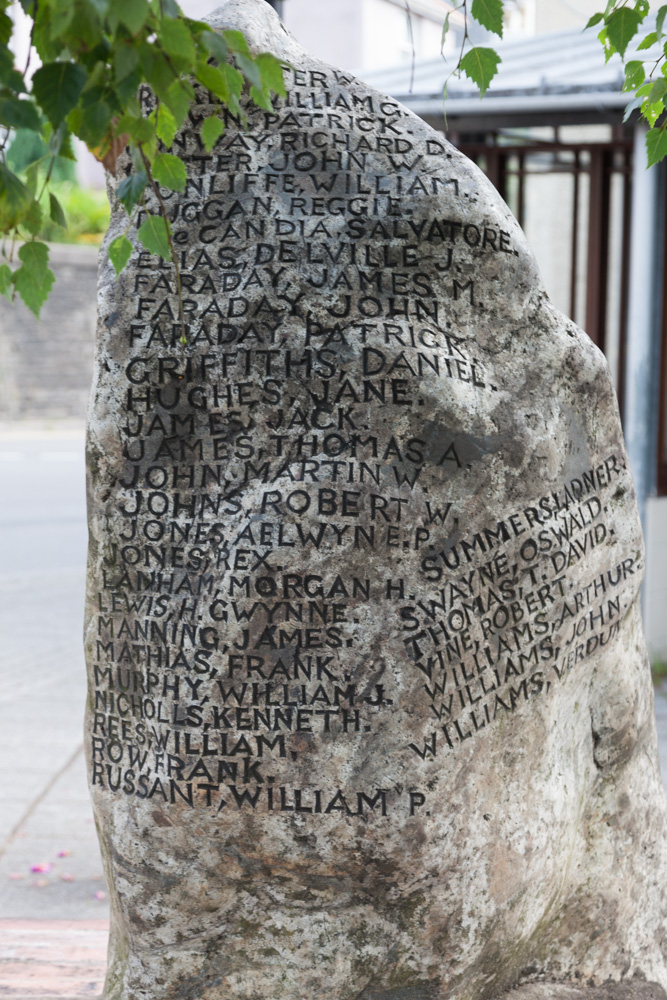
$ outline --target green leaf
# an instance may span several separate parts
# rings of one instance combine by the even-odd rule
[[[146,188],[148,179],[146,173],[142,170],[130,175],[119,184],[116,193],[118,198],[129,213],[141,199]]]
[[[646,99],[642,106],[641,113],[649,124],[650,128],[652,129],[664,111],[664,104],[662,100],[653,103]]]
[[[72,145],[72,137],[71,133],[67,127],[66,123],[62,123],[57,129],[52,129],[49,138],[48,143],[50,154],[57,155],[76,161],[76,157]],[[46,129],[51,129],[50,124]]]
[[[251,86],[250,91],[250,96],[255,105],[269,112],[273,112],[274,111],[269,90],[260,89],[254,86]]]
[[[637,32],[642,20],[641,14],[629,7],[620,7],[612,12],[606,22],[607,36],[614,49],[623,57],[628,44]]]
[[[139,61],[139,56],[136,48],[131,44],[123,43],[116,51],[114,57],[114,63],[115,79],[119,82],[125,79],[134,72],[138,65]]]
[[[108,249],[108,255],[118,277],[127,264],[131,256],[133,250],[133,246],[131,242],[125,235],[121,235],[112,241]]]
[[[164,98],[165,102],[173,114],[178,127],[182,125],[188,113],[192,99],[194,98],[194,93],[191,87],[183,81],[176,81],[169,86]]]
[[[141,71],[138,67],[121,81],[117,82],[116,87],[116,95],[120,101],[121,105],[125,105],[136,93],[142,81]]]
[[[643,102],[643,98],[640,96],[629,102],[625,109],[623,120],[624,123],[629,119],[633,112],[641,106]]]
[[[203,34],[203,42],[210,55],[220,64],[226,63],[229,50],[227,44],[222,36],[210,29]]]
[[[263,89],[262,78],[259,70],[253,58],[244,55],[240,53],[236,53],[234,58],[239,69],[250,83],[253,86],[259,89]]]
[[[87,105],[85,108],[77,107],[68,115],[67,122],[73,133],[81,139],[91,148],[97,148],[102,144],[108,131],[111,119],[111,108],[103,101],[98,101]]]
[[[251,54],[246,40],[244,36],[240,31],[234,30],[227,30],[223,32],[223,36],[227,44],[231,50],[248,56]]]
[[[118,20],[128,28],[132,35],[137,35],[144,24],[150,12],[148,4],[145,0],[113,0],[113,7],[114,13]]]
[[[181,192],[185,190],[187,175],[185,165],[180,158],[172,154],[166,153],[162,153],[157,155],[153,164],[152,172],[155,179],[158,183],[171,190]]]
[[[658,11],[656,18],[656,33],[658,36],[662,36],[665,18],[667,15],[667,5],[662,5]]]
[[[655,165],[667,156],[667,129],[663,127],[659,129],[653,129],[648,132],[646,139],[648,166]]]
[[[496,74],[498,65],[501,61],[500,56],[493,49],[482,47],[473,47],[465,54],[460,63],[460,68],[478,87],[480,91],[480,97],[483,97],[491,81]]]
[[[171,255],[168,238],[168,224],[164,217],[149,215],[145,222],[141,225],[138,231],[138,236],[144,247],[151,252],[167,260],[171,260]]]
[[[50,217],[53,222],[67,230],[67,220],[63,209],[58,199],[52,192],[49,193],[50,213]]]
[[[18,250],[18,256],[23,265],[14,274],[14,286],[28,308],[39,318],[41,308],[48,296],[55,279],[53,272],[48,268],[49,250],[47,245],[40,242],[33,241],[25,244]]]
[[[444,21],[442,33],[441,38],[441,55],[444,51],[446,36],[448,35],[450,18],[452,12],[449,11],[446,16]]]
[[[16,175],[0,162],[0,230],[6,231],[16,226],[28,212],[33,199],[31,192]]]
[[[42,227],[43,221],[41,206],[37,200],[33,199],[27,213],[21,221],[21,225],[32,235],[37,235]]]
[[[277,58],[269,53],[263,53],[256,57],[255,62],[261,74],[264,89],[269,89],[283,97],[286,97],[286,92],[283,74],[283,65]]]
[[[13,290],[13,273],[11,269],[7,264],[0,265],[0,294],[11,301]]]
[[[667,92],[667,80],[663,78],[660,78],[653,82],[653,83],[647,99],[649,104],[657,103],[663,101],[665,93]]]
[[[35,132],[41,132],[42,125],[39,115],[33,102],[28,100],[20,100],[14,97],[0,97],[0,123],[8,127],[29,129]]]
[[[166,18],[161,22],[157,37],[160,44],[166,53],[172,56],[181,57],[194,64],[196,57],[192,36],[184,21]]]
[[[127,133],[135,144],[149,143],[156,135],[155,123],[149,119],[129,114],[125,114],[117,121],[116,130],[118,134]]]
[[[82,99],[84,96],[87,102],[95,99],[97,95],[103,93],[105,87],[109,76],[108,68],[106,61],[98,60],[91,66],[89,59],[88,64],[88,78],[82,92]]]
[[[171,147],[178,129],[176,121],[172,113],[166,105],[161,104],[155,113],[155,122],[156,132],[159,138],[166,147]]]
[[[233,114],[242,116],[239,100],[243,89],[244,82],[242,74],[229,64],[225,64],[221,69],[225,76],[229,90],[229,94],[226,102]]]
[[[8,50],[0,45],[0,80],[6,87],[17,95],[23,93],[27,93],[27,89],[22,74],[14,68],[13,56]]]
[[[54,127],[58,126],[76,105],[87,79],[86,71],[82,67],[71,62],[51,62],[41,67],[34,73],[32,81],[32,90],[39,104]]]
[[[100,18],[104,18],[106,15],[110,6],[111,0],[85,0],[88,6],[92,8],[98,16]],[[117,0],[113,0],[115,7],[117,4]]]
[[[591,17],[587,23],[584,30],[594,26],[601,22],[604,18],[604,13],[598,12]]]
[[[4,10],[0,10],[0,44],[7,46],[10,41],[13,29],[13,22],[11,18]]]
[[[196,78],[214,95],[226,104],[230,102],[230,90],[226,75],[223,68],[212,66],[201,61],[196,64]]]
[[[182,12],[175,0],[158,0],[158,2],[154,2],[154,6],[156,9],[156,13],[172,18],[177,18],[182,16]]]
[[[74,18],[75,10],[75,4],[66,0],[57,0],[53,5],[52,14],[50,25],[50,36],[53,41],[57,43],[68,30]]]
[[[608,63],[611,58],[615,53],[615,49],[610,43],[607,36],[607,30],[606,27],[599,32],[597,37],[603,46],[605,58],[605,63]]]
[[[658,39],[658,34],[654,31],[646,35],[646,36],[638,46],[636,51],[640,51],[650,49],[653,45],[657,43]]]
[[[225,128],[224,123],[221,119],[214,115],[205,120],[201,128],[201,138],[207,153],[210,153],[219,138],[222,134]]]
[[[625,67],[625,78],[622,90],[623,92],[632,91],[643,84],[645,79],[644,65],[642,61],[634,60],[628,62]]]
[[[146,81],[154,91],[162,100],[175,79],[174,70],[170,64],[170,60],[168,56],[156,47],[147,43],[141,43],[137,45],[137,50]]]
[[[471,14],[482,25],[495,34],[502,37],[503,31],[503,4],[502,0],[473,0]]]
[[[41,169],[50,159],[48,153],[28,165],[25,171],[25,182],[33,198],[40,180],[40,175]]]

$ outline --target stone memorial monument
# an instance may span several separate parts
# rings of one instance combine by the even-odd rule
[[[476,167],[404,107],[302,51],[264,0],[230,0],[208,19],[217,28],[240,28],[256,51],[273,50],[284,62],[288,94],[272,114],[249,105],[247,130],[230,116],[215,149],[206,155],[198,130],[211,98],[202,88],[174,147],[189,170],[184,194],[164,192],[182,273],[188,345],[181,346],[174,268],[138,247],[118,281],[102,254],[97,352],[88,441],[90,538],[86,633],[89,682],[86,743],[93,799],[110,888],[112,919],[106,1000],[482,1000],[515,988],[524,997],[664,997],[667,975],[665,800],[658,769],[650,676],[640,620],[639,593],[644,565],[641,532],[612,384],[602,354],[548,300],[526,239],[505,204]],[[115,204],[108,241],[127,221]]]

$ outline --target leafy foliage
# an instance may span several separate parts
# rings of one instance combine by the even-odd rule
[[[621,6],[613,9],[609,15],[605,17],[606,37],[612,50],[624,56],[628,45],[638,30],[642,21],[642,17],[638,9],[627,6]]]
[[[0,238],[0,294],[12,297],[17,292],[37,316],[54,280],[48,265],[48,246],[36,238],[42,233],[63,232],[68,226],[68,204],[52,188],[59,165],[71,156],[71,135],[81,138],[113,174],[118,156],[128,147],[134,169],[118,183],[117,197],[129,214],[127,231],[135,224],[138,211],[144,214],[136,236],[147,249],[172,263],[180,286],[178,264],[160,190],[183,191],[187,182],[184,163],[168,151],[186,119],[198,84],[211,92],[212,113],[201,124],[202,142],[210,151],[224,130],[222,112],[226,108],[244,124],[240,97],[246,87],[256,104],[271,111],[274,94],[285,96],[282,65],[271,53],[252,54],[243,35],[233,30],[219,34],[205,24],[185,17],[174,0],[21,0],[21,6],[32,19],[32,43],[41,63],[30,79],[29,68],[16,69],[11,47],[13,24],[8,12],[12,0],[0,0]],[[110,244],[109,255],[118,274],[128,262],[133,244],[125,233]],[[17,132],[30,154],[20,163],[9,156]],[[16,262],[12,248],[21,243]]]
[[[603,47],[606,61],[618,54],[624,61],[624,91],[634,94],[627,107],[624,121],[638,110],[649,126],[646,145],[649,167],[667,157],[667,35],[664,29],[667,18],[667,4],[662,5],[657,12],[654,31],[647,33],[626,62],[626,53],[649,15],[649,0],[607,0],[605,10],[597,12],[589,20],[585,28],[600,27],[598,37]],[[452,73],[463,73],[476,84],[482,98],[496,74],[501,58],[493,48],[472,45],[469,33],[470,19],[502,38],[506,0],[460,0],[445,18],[442,39],[443,50],[453,12],[463,14],[464,32],[457,63]],[[449,75],[442,92],[446,99]],[[650,52],[650,58],[643,57],[642,52]]]
[[[664,118],[667,94],[667,36],[663,30],[667,13],[667,4],[660,7],[656,15],[655,30],[648,33],[636,47],[636,50],[626,62],[626,53],[649,14],[649,0],[609,0],[604,13],[596,15],[589,20],[587,27],[603,25],[598,36],[604,47],[607,60],[617,53],[623,58],[625,75],[623,91],[636,94],[626,109],[625,121],[637,109],[649,126],[646,142],[648,165],[656,164],[667,156],[667,133]],[[642,56],[644,52],[650,52],[650,58]]]
[[[473,0],[470,7],[470,0],[460,0],[446,16],[443,27],[441,46],[443,51],[453,12],[463,14],[464,34],[456,66],[445,82],[443,90],[443,96],[446,103],[448,84],[452,75],[464,73],[479,89],[482,98],[497,72],[502,57],[491,47],[475,46],[470,39],[469,30],[470,20],[476,20],[479,25],[502,38],[504,23],[504,0]]]
[[[69,203],[52,189],[65,163],[73,158],[72,134],[83,140],[113,174],[120,154],[128,147],[132,169],[117,185],[117,198],[129,214],[127,230],[110,244],[109,255],[118,274],[130,259],[132,244],[127,234],[142,211],[137,237],[148,250],[171,262],[180,288],[180,274],[161,190],[183,191],[186,181],[184,165],[168,151],[188,116],[197,85],[209,91],[212,111],[200,124],[201,141],[209,153],[224,133],[223,109],[245,124],[241,98],[245,88],[256,105],[271,112],[275,95],[285,97],[282,63],[269,53],[253,54],[239,31],[217,33],[204,23],[184,17],[175,0],[19,0],[33,22],[32,42],[42,64],[30,78],[29,67],[16,68],[11,47],[13,24],[8,12],[12,0],[0,1],[0,295],[12,297],[16,292],[37,315],[54,281],[48,266],[48,249],[39,237],[73,227]],[[667,3],[657,11],[655,28],[626,60],[624,89],[632,96],[627,115],[638,109],[650,126],[647,145],[650,164],[667,157],[667,132],[663,122],[667,95]],[[501,57],[490,46],[473,45],[467,29],[471,20],[502,38],[506,0],[459,0],[453,10],[463,14],[465,35],[454,71],[468,76],[484,95],[497,72]],[[606,9],[591,17],[608,59],[618,53],[624,60],[649,12],[648,0],[607,0]],[[453,12],[448,12],[443,29],[443,46]],[[12,248],[22,242],[16,263]],[[658,48],[647,62],[642,53]],[[15,136],[17,155],[12,158]]]

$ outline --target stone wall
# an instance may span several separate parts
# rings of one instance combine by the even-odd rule
[[[20,300],[11,305],[3,298],[0,308],[0,422],[32,420],[84,420],[92,375],[96,304],[97,247],[51,245],[51,265],[57,279],[51,295],[43,310],[39,322]]]

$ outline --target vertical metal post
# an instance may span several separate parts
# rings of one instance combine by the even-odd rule
[[[517,220],[522,228],[525,226],[525,196],[526,182],[525,157],[523,153],[519,153],[518,158],[518,187],[517,210]]]
[[[658,493],[663,496],[667,495],[667,266],[667,239],[663,245],[662,263],[663,283],[660,358],[660,371],[658,445],[658,460],[657,481]],[[664,186],[663,189],[663,216],[667,223],[667,201],[664,197]],[[663,167],[663,187],[664,185],[665,172]],[[663,227],[663,233],[667,232]]]
[[[570,298],[570,317],[576,324],[578,262],[579,232],[579,206],[580,156],[579,152],[575,151],[575,156],[573,178],[573,199],[572,222],[571,255]]]
[[[658,278],[657,269],[661,263],[659,238],[662,219],[657,211],[660,171],[656,166],[646,169],[645,127],[636,125],[634,141],[628,318],[628,332],[626,355],[625,411],[624,427],[631,469],[634,477],[640,513],[644,523],[647,497],[654,487],[657,444],[658,389],[655,383],[659,374],[656,362],[657,344],[656,290]]]
[[[595,344],[604,352],[605,346],[608,271],[608,256],[610,180],[605,151],[592,148],[591,153],[589,195],[590,204],[589,213],[588,261],[586,316],[585,330]]]
[[[630,257],[630,245],[632,205],[633,157],[631,150],[626,150],[623,157],[623,204],[622,227],[623,232],[622,247],[621,278],[621,292],[619,306],[620,315],[619,340],[619,365],[617,375],[618,398],[621,415],[624,417],[625,406],[626,368],[628,325],[628,312]]]

